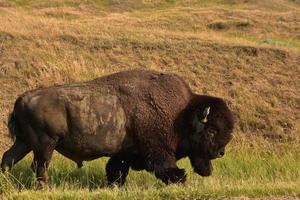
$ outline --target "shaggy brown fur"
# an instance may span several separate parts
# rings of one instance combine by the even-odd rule
[[[56,86],[26,92],[17,99],[9,121],[10,132],[16,137],[15,144],[4,154],[1,165],[2,170],[9,169],[33,149],[34,159],[32,167],[36,172],[39,182],[46,182],[46,170],[54,150],[73,160],[81,167],[84,160],[90,160],[105,156],[111,157],[106,167],[108,183],[122,185],[125,181],[129,168],[137,170],[145,169],[154,173],[156,177],[167,183],[184,182],[186,177],[184,170],[177,167],[175,161],[188,155],[196,172],[204,177],[210,175],[212,168],[210,160],[224,155],[225,147],[230,140],[233,127],[232,114],[222,99],[194,94],[184,80],[175,74],[141,70],[131,70],[117,73],[86,82],[66,85]]]

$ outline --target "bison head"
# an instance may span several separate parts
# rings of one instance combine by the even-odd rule
[[[232,137],[231,133],[234,125],[232,113],[228,108],[224,101],[220,100],[210,104],[199,106],[194,112],[192,116],[192,121],[190,134],[190,149],[189,156],[190,160],[195,172],[202,176],[207,176],[211,175],[212,167],[211,160],[224,156],[225,152],[225,147],[230,141]]]

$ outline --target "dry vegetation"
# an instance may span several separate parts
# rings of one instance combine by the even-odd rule
[[[0,153],[11,144],[6,129],[7,117],[17,96],[21,93],[32,88],[55,84],[85,80],[125,69],[144,68],[175,72],[186,78],[195,92],[224,97],[234,112],[237,124],[235,132],[236,137],[233,149],[238,149],[241,143],[247,144],[250,151],[252,143],[259,144],[260,152],[270,152],[274,150],[279,153],[290,151],[295,169],[299,167],[300,113],[300,2],[296,0],[221,0],[214,1],[204,0],[143,0],[106,0],[102,1],[90,0],[81,1],[71,0],[0,0],[0,108],[1,112],[0,131]],[[300,177],[297,171],[296,179]]]

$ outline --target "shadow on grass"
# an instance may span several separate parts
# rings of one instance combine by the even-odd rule
[[[107,183],[105,173],[105,168],[106,159],[102,159],[89,162],[85,163],[83,167],[79,169],[75,164],[68,160],[60,157],[54,159],[50,165],[48,171],[48,185],[52,188],[58,187],[62,188],[73,189],[87,189],[92,190],[106,187]],[[16,189],[36,189],[36,177],[34,172],[30,169],[31,159],[27,158],[17,164],[10,172],[6,173],[5,178],[1,182],[5,181],[7,186],[9,185]]]

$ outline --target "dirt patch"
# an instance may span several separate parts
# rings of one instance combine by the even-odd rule
[[[251,24],[250,20],[235,20],[231,21],[217,20],[219,21],[214,21],[208,24],[207,27],[213,30],[219,31],[223,30],[234,29],[234,28],[239,29],[244,29],[249,27],[252,26],[252,22]]]
[[[229,29],[230,25],[225,21],[215,21],[207,25],[210,29],[217,30],[224,30]]]
[[[2,31],[0,31],[0,42],[4,42],[10,40],[12,40],[14,38],[12,34]]]

